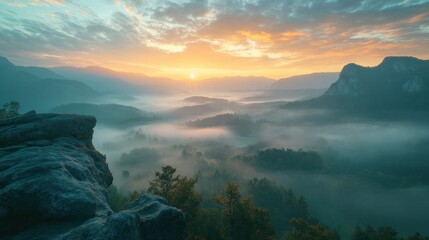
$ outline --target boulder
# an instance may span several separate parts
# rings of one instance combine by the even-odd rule
[[[96,118],[90,116],[30,113],[19,117],[0,120],[0,235],[6,239],[144,239],[183,239],[185,224],[184,216],[181,210],[168,206],[163,198],[155,196],[144,196],[130,204],[128,209],[114,214],[108,204],[107,187],[111,185],[113,178],[106,162],[106,158],[93,147],[92,140],[93,129],[96,123]]]

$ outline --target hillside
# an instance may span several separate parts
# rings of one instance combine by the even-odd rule
[[[35,109],[39,111],[46,111],[56,105],[61,104],[69,103],[77,101],[86,101],[98,96],[98,92],[81,82],[73,80],[67,80],[47,69],[41,68],[16,66],[10,62],[5,58],[0,58],[0,102],[19,101],[24,111]],[[61,77],[59,78],[49,78],[51,77]]]
[[[325,94],[320,97],[305,101],[295,102],[288,105],[288,107],[342,108],[351,110],[355,108],[360,109],[411,110],[429,110],[429,60],[423,60],[412,57],[386,57],[378,66],[372,67],[365,67],[355,64],[349,64],[344,67],[341,72],[338,80],[332,84]]]
[[[377,67],[365,67],[355,64],[347,64],[342,70],[339,78],[328,90],[325,95],[330,96],[369,97],[376,97],[380,98],[397,96],[408,97],[414,97],[418,95],[425,95],[427,98],[429,91],[429,60],[423,60],[411,57],[386,57]]]
[[[205,91],[242,91],[257,90],[261,90],[268,89],[271,84],[275,82],[275,80],[270,78],[255,76],[231,76],[229,77],[220,77],[210,78],[204,79],[194,83],[193,87],[200,90]]]
[[[66,66],[68,67],[56,67],[49,69],[52,71],[67,78],[79,80],[100,91],[108,93],[131,94],[139,94],[143,93],[147,94],[162,93],[174,91],[178,91],[175,80],[164,78],[149,77],[149,76],[142,74],[134,73],[120,72],[100,67],[94,67],[96,66],[80,68]]]
[[[73,103],[59,106],[52,109],[51,112],[58,113],[91,115],[96,117],[100,124],[104,125],[108,125],[112,127],[120,127],[133,126],[148,123],[153,121],[159,118],[152,113],[146,112],[134,107],[127,106],[116,104],[104,104],[96,105],[98,104],[80,103]]]
[[[337,80],[339,76],[339,72],[324,72],[322,73],[314,73],[294,76],[286,78],[280,79],[271,85],[271,89],[275,89],[277,90],[282,89],[286,89],[290,90],[295,89],[324,89],[328,88],[331,84]]]

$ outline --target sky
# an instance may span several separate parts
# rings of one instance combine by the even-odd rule
[[[352,62],[367,66],[377,65],[386,56],[412,56],[429,59],[429,0],[173,0],[169,1],[155,0],[26,0],[0,0],[0,55],[19,65],[46,66],[100,66],[119,71],[142,73],[152,76],[158,76],[178,79],[229,76],[264,76],[274,78],[281,78],[304,73],[340,71],[345,64]]]

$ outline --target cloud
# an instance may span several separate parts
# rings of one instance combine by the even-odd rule
[[[166,20],[175,24],[186,24],[192,22],[195,20],[201,20],[198,18],[204,18],[209,11],[208,4],[208,0],[190,0],[189,2],[179,3],[168,1],[164,4],[160,4],[160,6],[155,9],[152,16],[156,19]]]
[[[411,42],[420,36],[418,28],[419,24],[428,23],[429,19],[424,17],[429,6],[428,1],[413,5],[396,3],[391,1],[343,1],[334,2],[314,1],[260,1],[254,4],[246,4],[237,6],[237,8],[218,15],[216,21],[202,30],[202,35],[212,39],[216,38],[220,41],[225,40],[241,32],[251,30],[269,35],[273,41],[272,48],[277,52],[282,50],[293,51],[300,50],[299,46],[321,42],[326,46],[336,46],[340,43],[348,45],[357,43],[356,33],[365,31],[373,34],[360,34],[361,42],[373,39],[377,34],[380,40],[403,42]],[[254,40],[250,34],[242,36],[241,41]],[[264,42],[256,41],[258,45],[264,45]]]
[[[32,5],[38,6],[49,5],[63,5],[65,4],[63,0],[31,0],[30,3]]]
[[[0,2],[13,7],[21,7],[36,6],[40,6],[59,5],[63,5],[65,4],[63,0],[28,0],[30,1],[23,0],[13,1],[2,0]]]
[[[95,64],[104,62],[109,67],[133,70],[131,66],[143,65],[160,69],[158,73],[172,74],[172,69],[179,68],[178,63],[183,67],[198,66],[208,72],[215,72],[214,65],[222,66],[223,75],[236,71],[237,66],[228,66],[212,62],[217,61],[241,64],[238,68],[247,67],[251,74],[257,74],[264,69],[272,76],[282,77],[294,73],[310,71],[308,66],[312,66],[312,71],[337,71],[345,64],[351,61],[357,61],[364,64],[375,64],[386,55],[413,55],[423,58],[429,58],[426,50],[429,33],[429,1],[375,0],[314,1],[310,0],[249,0],[243,1],[185,0],[165,1],[161,2],[152,0],[107,0],[102,3],[76,1],[72,2],[37,0],[23,3],[50,5],[34,8],[29,15],[22,6],[11,6],[1,11],[0,23],[0,52],[23,62],[25,56],[28,61],[36,56],[68,56],[69,63],[73,64],[73,59]],[[128,60],[130,64],[123,64]]]

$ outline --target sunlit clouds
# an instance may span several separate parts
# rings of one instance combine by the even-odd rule
[[[139,72],[151,75],[189,80],[192,69],[198,69],[198,78],[203,77],[234,75],[261,75],[276,78],[316,71],[339,71],[347,62],[358,62],[364,65],[375,65],[386,55],[411,55],[421,58],[429,58],[429,1],[377,0],[334,1],[262,0],[228,1],[192,0],[162,1],[144,0],[63,1],[57,0],[34,0],[30,1],[0,1],[0,53],[18,64],[49,66],[67,65],[80,66],[97,65],[121,71]]]

